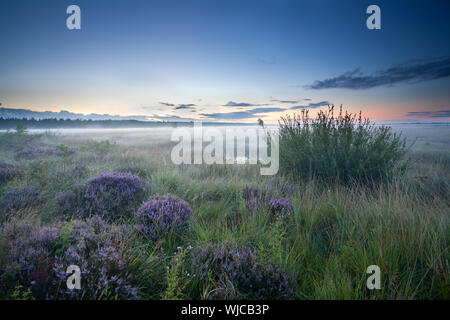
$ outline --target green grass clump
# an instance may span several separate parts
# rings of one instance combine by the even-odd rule
[[[334,113],[334,106],[330,106],[328,111],[319,111],[317,119],[308,118],[308,110],[303,110],[301,115],[282,118],[279,131],[280,153],[280,172],[296,177],[307,178],[315,177],[325,180],[339,181],[341,183],[345,183],[357,181],[374,181],[387,180],[405,172],[406,166],[404,159],[406,151],[405,145],[406,141],[399,135],[392,132],[390,127],[384,126],[376,126],[367,119],[363,119],[360,112],[359,115],[343,112],[341,107],[337,117]]]

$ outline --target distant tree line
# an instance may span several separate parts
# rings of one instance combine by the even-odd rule
[[[50,118],[46,119],[24,118],[8,118],[0,117],[0,130],[12,130],[17,128],[17,127],[29,129],[52,129],[75,128],[140,128],[163,127],[193,126],[194,121],[186,122],[174,122],[165,121],[161,122],[153,121],[125,120],[83,120],[79,119],[75,120],[69,119],[64,119]],[[211,122],[207,123],[203,122],[203,125],[231,125],[228,123],[215,123]]]
[[[192,126],[192,122],[179,123],[173,122],[139,121],[137,120],[83,120],[79,119],[75,120],[67,119],[37,119],[33,118],[29,119],[27,118],[17,119],[18,118],[7,119],[0,117],[0,129],[4,130],[17,128],[19,126],[31,129],[48,129],[75,128],[123,128],[130,127],[134,128],[145,127],[174,126],[181,125]]]

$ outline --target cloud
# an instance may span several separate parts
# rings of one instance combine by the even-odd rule
[[[264,113],[279,112],[284,111],[288,109],[282,108],[277,108],[273,107],[275,108],[255,108],[250,110],[225,113],[217,113],[201,114],[201,115],[211,119],[220,120],[238,120],[255,118],[260,117],[256,115],[259,114]]]
[[[236,111],[238,112],[223,113],[219,113],[201,114],[201,115],[211,119],[220,120],[233,120],[244,119],[255,118],[256,116],[252,114],[247,111]]]
[[[269,101],[274,102],[289,104],[294,104],[299,102],[299,100],[284,100],[272,99]]]
[[[193,107],[197,106],[194,104],[181,104],[177,105],[174,109],[174,110],[187,109],[196,109]]]
[[[237,107],[249,107],[262,106],[266,106],[270,104],[255,104],[243,102],[238,103],[231,101],[230,101],[226,104],[222,106]]]
[[[319,101],[321,102],[314,103],[310,103],[306,105],[302,105],[296,106],[290,108],[291,110],[304,109],[311,109],[318,108],[324,106],[332,105],[332,103],[328,101]]]
[[[171,107],[176,105],[166,102],[159,102],[160,104]]]
[[[422,111],[416,112],[418,111],[411,112],[409,112],[405,115],[410,116],[416,116],[434,118],[443,118],[450,117],[450,109],[448,110],[428,111]]]
[[[450,76],[450,57],[443,57],[439,58],[415,60],[405,63],[393,66],[384,70],[380,70],[368,75],[364,75],[359,68],[336,77],[323,80],[317,80],[312,84],[305,87],[317,90],[335,88],[342,88],[358,90],[359,89],[366,89],[383,86],[392,86],[399,83],[413,83],[438,79]]]

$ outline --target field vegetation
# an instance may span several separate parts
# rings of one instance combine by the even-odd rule
[[[171,142],[165,141],[146,143],[143,136],[135,144],[111,137],[84,137],[51,133],[29,134],[24,129],[0,134],[0,298],[5,299],[450,299],[450,192],[450,139],[448,127],[438,128],[437,148],[433,136],[425,141],[405,140],[389,128],[374,126],[358,116],[341,113],[335,116],[330,109],[315,120],[307,120],[306,116],[283,120],[280,127],[280,173],[274,177],[260,176],[258,167],[253,165],[173,165],[170,161]],[[82,290],[67,290],[65,269],[72,264],[80,266],[82,273]],[[381,270],[381,290],[368,290],[366,268],[377,264]]]

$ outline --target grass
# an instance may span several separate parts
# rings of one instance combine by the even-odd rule
[[[270,261],[295,275],[295,298],[302,299],[450,299],[450,252],[449,181],[450,154],[410,150],[411,164],[407,171],[384,183],[373,184],[326,182],[316,178],[302,179],[286,176],[266,177],[260,176],[258,167],[245,165],[204,165],[176,166],[167,161],[170,144],[142,144],[138,147],[131,144],[66,137],[50,134],[5,133],[0,135],[0,161],[6,161],[22,168],[25,175],[0,186],[0,200],[3,193],[12,187],[25,186],[37,188],[43,192],[45,201],[41,207],[25,210],[12,219],[44,224],[65,224],[67,219],[58,214],[55,198],[57,194],[102,173],[126,167],[140,168],[149,175],[145,178],[151,183],[152,193],[172,193],[186,200],[193,208],[196,221],[180,240],[170,236],[155,243],[138,237],[129,240],[126,245],[132,258],[128,266],[130,272],[140,274],[139,293],[142,298],[159,299],[207,298],[217,284],[212,282],[200,283],[189,271],[189,250],[210,243],[223,243],[228,241],[253,248],[264,261]],[[289,196],[295,211],[286,219],[274,222],[269,210],[262,208],[254,213],[247,212],[242,195],[243,186],[252,185],[267,188],[275,182],[291,185],[293,192]],[[76,154],[27,160],[14,160],[14,153],[22,149],[37,146],[65,150],[69,147],[76,150]],[[375,264],[381,268],[381,290],[367,290],[366,285],[366,267]],[[29,288],[16,286],[14,292],[2,292],[2,298],[25,298],[30,296]],[[74,179],[69,174],[76,165],[83,165],[89,169],[85,177]],[[2,264],[2,254],[0,245],[0,267]],[[239,298],[239,292],[235,292],[233,298]],[[134,221],[119,222],[132,225]]]

